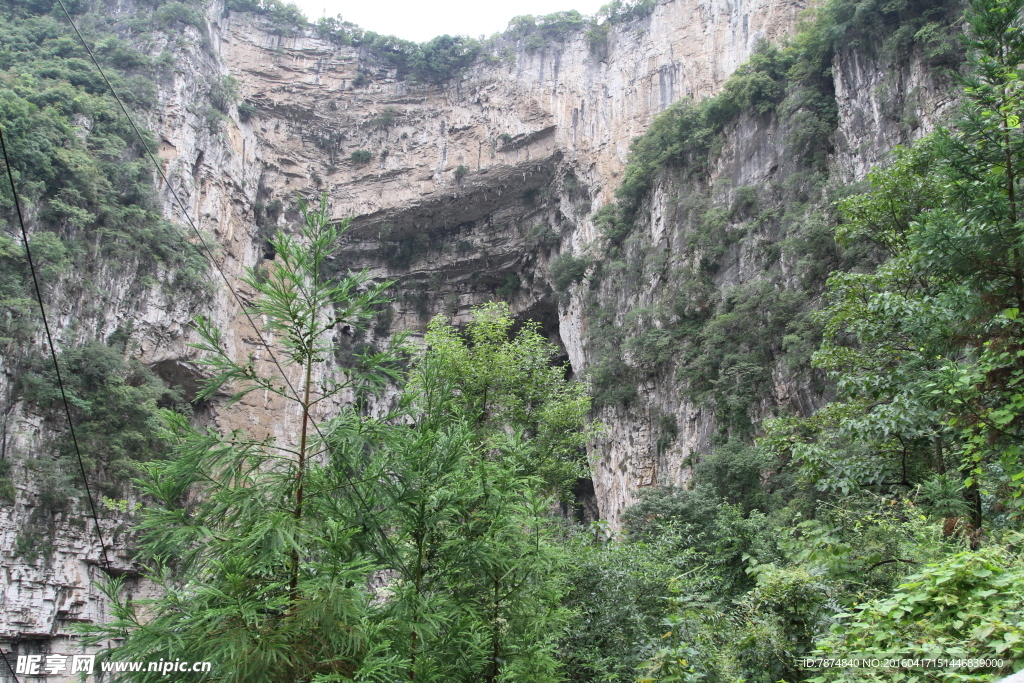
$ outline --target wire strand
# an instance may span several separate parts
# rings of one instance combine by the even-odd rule
[[[10,673],[14,680],[14,683],[20,683],[20,682],[16,674],[15,668],[11,666],[10,662],[7,658],[7,653],[4,653],[2,649],[0,649],[0,654]]]
[[[103,536],[79,446],[59,365],[43,302],[43,298],[30,250],[29,242],[17,191],[2,129],[0,127],[0,147],[2,151],[15,206],[25,250],[38,302],[44,328],[55,372],[68,425],[88,499],[92,516],[96,527],[96,532],[100,542],[104,563],[108,572],[111,568]]]

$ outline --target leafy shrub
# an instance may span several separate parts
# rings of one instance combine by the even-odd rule
[[[17,492],[11,476],[11,462],[5,458],[0,461],[0,503],[5,505],[13,503]]]
[[[941,562],[927,565],[904,581],[892,595],[872,600],[841,616],[843,621],[833,627],[831,635],[819,641],[813,656],[907,660],[936,659],[953,660],[949,666],[933,671],[905,665],[896,671],[881,669],[825,669],[811,682],[912,680],[915,674],[923,680],[980,682],[995,680],[1012,672],[1024,656],[1024,597],[1019,590],[1024,574],[1019,535],[1009,547],[992,546],[976,551],[966,551],[944,558]],[[1002,668],[981,668],[968,663],[978,659],[1001,660]]]
[[[780,568],[767,567],[758,572],[756,586],[730,607],[715,599],[713,578],[682,576],[670,582],[671,614],[663,622],[669,630],[663,636],[662,645],[647,664],[647,674],[638,679],[642,682],[660,681],[740,680],[752,683],[772,683],[802,680],[803,673],[797,659],[803,654],[815,635],[824,629],[832,613],[826,608],[831,591],[827,582],[799,567]]]
[[[670,360],[678,350],[677,341],[671,331],[663,328],[655,327],[650,327],[629,338],[626,344],[626,348],[632,356],[633,364],[651,374],[661,365]]]
[[[154,15],[154,19],[165,28],[172,28],[176,22],[193,26],[201,30],[205,30],[205,22],[201,13],[196,7],[182,2],[174,1],[161,5]]]
[[[632,221],[624,220],[620,214],[618,206],[614,203],[603,206],[594,216],[594,222],[601,234],[613,245],[620,245],[633,229]]]
[[[382,241],[380,244],[380,253],[388,264],[394,268],[399,269],[405,269],[410,265],[415,257],[425,246],[424,242],[419,242],[413,237],[409,237],[404,239],[396,241]]]
[[[731,218],[736,218],[751,217],[756,211],[758,196],[758,191],[756,187],[750,186],[744,186],[736,189],[731,208]]]
[[[552,42],[563,42],[571,35],[589,25],[587,20],[580,12],[573,10],[569,10],[536,17],[532,15],[525,15],[514,17],[509,23],[508,27],[503,35],[514,40],[525,39],[525,44],[528,51],[534,51],[542,49]]]
[[[210,86],[208,96],[213,107],[223,114],[227,114],[230,108],[238,100],[238,84],[236,79],[231,76],[224,76],[213,81]]]
[[[937,475],[923,482],[920,487],[919,499],[925,509],[934,517],[948,519],[953,518],[968,517],[971,512],[967,498],[967,494],[962,477],[955,473],[947,473]]]
[[[249,122],[258,112],[256,105],[248,100],[245,100],[239,104],[237,109],[239,118],[242,122]]]
[[[96,44],[95,53],[116,68],[126,71],[146,69],[151,67],[149,58],[140,52],[136,48],[117,37],[112,36]]]
[[[609,22],[599,23],[592,21],[585,34],[590,54],[601,62],[607,57],[608,47],[608,40],[612,23]]]
[[[762,511],[754,510],[745,515],[739,506],[729,504],[716,496],[715,491],[707,486],[699,485],[690,490],[672,488],[643,490],[637,503],[625,510],[621,517],[625,529],[633,541],[653,542],[673,538],[678,547],[683,546],[700,553],[723,583],[723,590],[730,595],[738,595],[753,586],[753,578],[745,571],[747,564],[743,556],[750,556],[760,562],[770,562],[778,557],[773,538],[773,523]]]
[[[591,265],[591,261],[586,258],[578,258],[567,253],[558,255],[551,263],[551,275],[555,290],[561,293],[567,292],[569,287],[583,279],[587,270]]]
[[[769,497],[764,484],[765,475],[773,470],[776,464],[774,458],[751,446],[737,439],[733,439],[716,449],[697,464],[694,470],[695,481],[708,490],[716,497],[739,507],[744,514],[756,509],[765,510],[770,507]]]
[[[809,37],[829,51],[856,49],[867,53],[892,51],[897,44],[902,47],[894,57],[905,58],[917,39],[934,40],[934,34],[915,35],[930,22],[939,20],[947,32],[958,16],[962,5],[952,0],[941,0],[935,3],[924,0],[909,0],[898,3],[889,3],[882,0],[832,0],[823,6]]]
[[[51,538],[45,536],[37,531],[23,530],[18,533],[15,541],[14,552],[16,556],[23,558],[27,563],[32,564],[41,557],[51,558],[55,549]]]
[[[469,172],[469,167],[460,164],[454,171],[454,175],[456,180],[460,180],[466,176]]]
[[[638,381],[638,373],[618,355],[607,355],[591,365],[588,369],[588,376],[591,382],[595,407],[614,406],[628,406],[634,402],[638,396],[636,385]]]
[[[611,2],[602,6],[598,13],[599,17],[603,17],[610,23],[615,24],[631,21],[649,16],[657,6],[657,0],[612,0]]]
[[[364,165],[372,161],[374,155],[371,151],[362,149],[351,152],[350,156],[350,160],[353,164],[360,165]]]
[[[390,105],[385,107],[375,116],[370,119],[369,124],[372,127],[379,130],[385,130],[391,127],[395,124],[397,118],[401,112],[397,107]]]
[[[679,429],[678,420],[675,414],[664,413],[659,416],[655,422],[658,436],[656,442],[657,449],[659,454],[665,451],[677,438]]]
[[[539,223],[530,228],[526,236],[526,244],[532,249],[540,249],[549,250],[558,246],[561,242],[561,236],[546,223]]]
[[[468,37],[441,35],[417,47],[409,61],[409,68],[417,80],[429,83],[441,83],[453,78],[473,62],[480,50],[479,43]]]
[[[593,535],[578,531],[568,539],[573,560],[567,572],[565,604],[573,610],[573,618],[561,638],[560,649],[566,680],[572,683],[588,683],[599,681],[635,683],[637,667],[653,653],[660,626],[669,606],[663,596],[665,587],[673,577],[685,572],[692,559],[689,553],[680,553],[669,543],[639,544],[594,540]]]
[[[495,294],[499,297],[506,299],[509,298],[519,291],[521,284],[520,279],[516,273],[510,273],[505,279],[501,286],[496,289]]]
[[[452,79],[473,63],[480,52],[479,41],[463,36],[442,35],[420,44],[365,30],[352,23],[335,18],[324,17],[317,21],[316,28],[320,36],[340,44],[364,48],[396,71],[399,79],[411,78],[423,82],[438,84]],[[362,87],[370,80],[365,72],[361,72],[353,83],[353,87]]]
[[[101,472],[114,489],[138,474],[134,464],[160,458],[166,453],[166,445],[160,435],[161,425],[158,415],[160,407],[178,407],[184,404],[181,394],[167,388],[155,374],[137,360],[125,360],[123,347],[93,342],[79,348],[66,350],[59,357],[65,391],[70,404],[79,446],[88,471]],[[64,415],[53,367],[49,356],[39,355],[25,359],[16,387],[18,398],[32,404],[38,411],[59,423]],[[58,441],[58,449],[65,457],[74,457],[70,435],[64,434]]]
[[[308,22],[306,18],[295,4],[282,2],[281,0],[228,0],[226,7],[227,11],[247,12],[266,17],[276,24],[278,28],[284,30],[305,28]]]

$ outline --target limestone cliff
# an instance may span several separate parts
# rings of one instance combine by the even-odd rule
[[[499,296],[508,299],[516,315],[539,320],[578,374],[588,371],[591,303],[583,286],[559,296],[552,290],[549,263],[560,253],[584,254],[600,241],[592,214],[611,201],[626,164],[629,146],[659,112],[681,99],[711,96],[762,40],[778,40],[794,29],[803,0],[673,0],[659,4],[650,17],[614,26],[598,52],[582,32],[538,50],[505,37],[469,69],[439,86],[401,80],[370,53],[304,32],[283,35],[263,19],[211,7],[206,31],[188,28],[193,48],[178,56],[176,76],[161,84],[155,113],[143,123],[155,134],[169,185],[159,184],[167,216],[184,223],[183,208],[217,247],[216,262],[244,299],[250,294],[238,279],[267,258],[266,231],[288,224],[292,197],[327,191],[336,217],[354,219],[338,268],[369,269],[375,277],[397,279],[394,317],[377,324],[375,339],[397,329],[419,330],[438,312],[464,321],[471,307]],[[71,624],[106,619],[104,603],[93,582],[100,576],[101,551],[90,521],[57,519],[51,555],[28,561],[14,551],[18,534],[30,520],[35,491],[28,468],[17,471],[18,500],[0,511],[0,546],[5,554],[0,639],[15,644],[18,652],[70,652]],[[609,431],[590,451],[597,508],[612,524],[644,485],[685,481],[692,458],[708,451],[717,426],[713,411],[688,395],[686,383],[669,372],[642,377],[633,404],[598,410]],[[231,351],[267,359],[226,285],[215,272],[210,300],[180,299],[156,285],[139,294],[135,283],[111,279],[106,299],[87,316],[82,301],[68,301],[56,324],[82,337],[111,334],[124,319],[135,323],[131,352],[171,383],[193,393],[200,378],[187,322],[197,313],[209,315],[223,328]],[[852,53],[837,57],[833,70],[840,117],[832,161],[849,179],[858,179],[894,144],[930,128],[950,104],[924,68],[913,62],[893,76],[891,64]],[[665,176],[644,204],[631,253],[643,253],[633,288],[617,290],[612,279],[601,284],[600,296],[615,303],[614,324],[631,325],[631,313],[649,303],[694,253],[684,248],[688,225],[677,180]],[[774,117],[743,117],[728,132],[706,188],[713,201],[732,206],[738,188],[778,184],[800,170],[787,152],[785,123]],[[721,290],[759,278],[765,249],[782,238],[767,224],[749,230],[726,249],[713,284]],[[288,420],[266,419],[277,407],[254,394],[228,410],[213,402],[198,418],[225,429],[248,424],[289,439]],[[107,509],[100,515],[112,562],[136,594],[145,593],[132,565],[131,515]],[[760,415],[782,406],[806,413],[818,405],[818,389],[779,366],[770,369],[773,388],[762,400]],[[233,75],[245,108],[211,124],[202,114],[211,83]],[[41,421],[15,406],[7,448],[28,455],[49,438]],[[893,122],[884,108],[896,100],[916,118],[914,127]],[[793,285],[783,257],[776,283]],[[663,439],[666,414],[677,431]],[[658,270],[646,255],[664,251]]]

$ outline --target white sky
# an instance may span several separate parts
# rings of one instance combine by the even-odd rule
[[[324,15],[331,17],[340,14],[343,19],[375,32],[418,42],[422,42],[443,34],[477,37],[503,31],[512,17],[526,14],[539,15],[574,9],[590,16],[610,0],[521,0],[509,4],[483,0],[300,0],[293,0],[312,22]]]

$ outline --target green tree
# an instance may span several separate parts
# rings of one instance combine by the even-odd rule
[[[456,400],[444,409],[470,421],[485,449],[498,448],[520,474],[540,476],[554,493],[565,496],[585,469],[583,456],[585,445],[600,433],[600,425],[587,425],[586,415],[591,405],[586,386],[574,381],[565,381],[566,365],[551,363],[558,350],[542,336],[539,323],[528,321],[518,326],[505,303],[493,303],[477,308],[464,336],[442,317],[434,318],[424,340],[429,351],[424,359],[439,363],[439,372],[451,383]],[[508,447],[511,438],[516,444],[515,448]],[[415,390],[418,374],[411,383]]]
[[[313,412],[321,404],[357,387],[376,386],[395,376],[388,354],[363,355],[359,368],[324,373],[334,329],[341,324],[362,327],[383,301],[387,284],[369,284],[366,272],[331,280],[323,276],[325,262],[345,228],[331,223],[324,197],[317,209],[299,203],[304,221],[295,237],[279,232],[272,242],[278,256],[268,276],[253,273],[244,280],[259,294],[250,314],[263,317],[280,347],[290,378],[265,373],[255,357],[240,361],[228,356],[219,330],[206,318],[195,321],[204,363],[213,373],[200,396],[208,397],[227,387],[235,400],[259,389],[299,409],[298,437],[289,441],[252,437],[239,430],[226,435],[194,427],[183,415],[166,413],[168,436],[175,442],[174,458],[147,465],[141,492],[154,502],[142,514],[140,551],[150,577],[161,586],[162,596],[146,603],[143,616],[118,596],[118,582],[108,587],[116,620],[100,629],[99,637],[125,637],[125,644],[110,653],[116,659],[180,659],[213,661],[212,680],[244,682],[310,681],[317,675],[350,676],[359,669],[368,645],[363,619],[366,606],[364,583],[371,564],[354,540],[353,518],[360,506],[343,493],[352,489],[349,473],[335,465],[339,457],[314,433]],[[360,448],[381,425],[350,404],[322,429],[334,448]],[[160,674],[133,674],[124,680],[156,680]]]
[[[966,352],[949,360],[944,377],[934,385],[939,402],[948,412],[947,422],[961,441],[957,451],[968,474],[966,484],[973,493],[975,525],[981,524],[984,496],[993,495],[998,499],[1012,498],[1018,508],[1023,491],[1017,482],[1024,477],[1024,392],[1024,321],[1019,317],[1024,307],[1024,223],[1020,214],[1021,179],[1024,172],[1024,141],[1019,113],[1024,105],[1024,20],[1021,16],[1024,6],[1021,0],[972,0],[965,15],[970,74],[964,81],[965,111],[956,129],[941,137],[948,200],[942,208],[924,215],[920,228],[910,236],[910,246],[919,256],[922,268],[935,271],[949,283],[941,295],[963,326],[960,336]]]
[[[866,243],[886,260],[870,272],[835,272],[828,280],[828,305],[817,317],[823,328],[823,342],[811,361],[813,366],[826,371],[836,386],[836,398],[810,418],[789,418],[769,422],[762,446],[783,458],[791,454],[805,476],[821,489],[848,493],[865,486],[906,491],[935,472],[954,466],[940,408],[930,399],[931,385],[943,366],[943,359],[956,350],[955,329],[948,307],[935,296],[944,289],[944,279],[922,267],[908,240],[920,215],[943,204],[942,184],[933,172],[938,160],[936,140],[929,138],[910,149],[897,148],[890,166],[869,173],[870,191],[839,202],[843,223],[837,230],[837,241],[848,247],[858,242]]]
[[[406,396],[414,429],[400,430],[383,451],[382,476],[372,483],[389,537],[378,559],[392,580],[380,611],[392,647],[380,657],[394,678],[412,681],[558,681],[554,653],[566,613],[559,607],[562,553],[553,542],[549,496],[579,471],[579,446],[594,433],[584,425],[589,402],[583,387],[564,381],[564,369],[549,364],[554,350],[531,323],[512,336],[514,323],[505,305],[494,304],[477,309],[464,337],[442,317],[433,320],[414,363]]]

